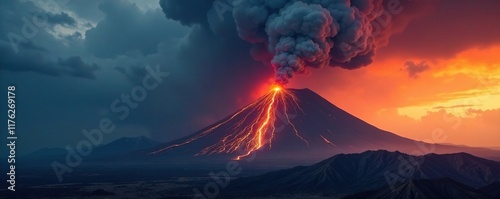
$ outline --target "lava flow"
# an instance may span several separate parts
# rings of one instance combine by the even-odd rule
[[[239,160],[262,148],[267,145],[270,149],[272,146],[272,141],[275,135],[276,130],[275,125],[277,117],[278,107],[283,107],[284,114],[287,122],[292,128],[295,135],[309,146],[308,142],[304,138],[300,136],[297,130],[286,113],[289,105],[296,109],[301,109],[298,105],[298,100],[293,93],[284,89],[279,85],[274,85],[271,89],[269,93],[262,97],[262,99],[250,104],[234,114],[227,119],[189,139],[181,143],[171,145],[152,153],[157,153],[190,143],[208,135],[216,129],[221,128],[226,125],[231,125],[226,131],[230,131],[216,143],[205,148],[195,155],[209,155],[217,153],[232,153],[237,152],[241,154],[235,157],[236,160]]]

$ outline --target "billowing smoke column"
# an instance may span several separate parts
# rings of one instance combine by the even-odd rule
[[[257,45],[266,45],[268,50],[273,56],[271,63],[275,70],[276,82],[283,85],[287,83],[289,78],[293,77],[295,73],[304,73],[308,67],[317,68],[326,65],[334,67],[338,66],[347,69],[355,69],[370,64],[375,50],[375,40],[372,35],[373,29],[370,23],[383,12],[382,0],[237,0],[232,3],[234,7],[233,14],[239,35],[241,38]]]

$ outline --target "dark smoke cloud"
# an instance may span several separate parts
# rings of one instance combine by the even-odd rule
[[[428,64],[427,63],[423,61],[418,63],[416,63],[412,61],[408,61],[404,64],[406,68],[405,69],[409,76],[410,77],[414,78],[418,78],[419,74],[429,69],[430,68]]]
[[[307,68],[316,68],[324,66],[341,67],[347,69],[354,69],[371,64],[375,49],[375,38],[372,34],[373,30],[371,23],[383,12],[382,0],[366,1],[335,0],[331,1],[309,0],[287,0],[275,1],[253,0],[238,0],[233,2],[234,9],[233,14],[240,37],[254,44],[263,44],[268,47],[259,49],[266,50],[273,55],[271,63],[275,69],[276,83],[286,84],[289,78],[293,77],[295,73],[304,73]]]

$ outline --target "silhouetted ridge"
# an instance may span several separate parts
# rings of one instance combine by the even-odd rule
[[[454,184],[454,181],[467,185],[471,189],[482,187],[500,180],[500,162],[491,161],[462,153],[456,154],[413,156],[399,152],[391,152],[383,150],[369,151],[357,154],[339,154],[310,166],[282,170],[257,176],[240,178],[233,181],[227,188],[227,194],[246,194],[263,196],[273,194],[298,193],[305,193],[312,194],[317,193],[337,195],[357,193],[364,191],[376,190],[389,185],[396,186],[404,188],[415,180],[424,179],[444,179],[434,182],[436,186],[442,183],[446,185],[451,184],[457,189],[464,188]],[[412,172],[401,173],[401,168],[408,168],[406,163],[412,160],[421,163],[411,166]],[[400,177],[395,180],[394,175]],[[476,165],[471,167],[466,165]],[[468,188],[463,190],[470,191]]]

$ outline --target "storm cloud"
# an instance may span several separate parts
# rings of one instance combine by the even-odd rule
[[[0,34],[4,36],[0,38],[0,53],[2,57],[0,60],[0,70],[5,70],[15,72],[33,72],[45,75],[54,76],[71,76],[80,78],[95,79],[95,72],[100,68],[97,64],[83,60],[81,56],[77,54],[67,54],[57,53],[58,50],[65,51],[64,46],[66,46],[47,31],[55,25],[76,26],[76,20],[65,12],[53,13],[47,12],[39,8],[32,2],[23,2],[11,0],[1,1],[0,15],[3,17],[0,26]]]
[[[46,13],[47,17],[47,23],[55,25],[74,26],[76,26],[77,22],[76,20],[67,13],[63,12],[59,12],[61,13]]]
[[[0,53],[3,57],[0,61],[0,69],[16,72],[34,72],[46,75],[55,76],[70,76],[89,79],[95,79],[95,71],[101,67],[94,63],[90,64],[83,61],[80,56],[71,56],[69,57],[52,59],[50,53],[47,49],[36,45],[31,42],[19,45],[19,53],[14,53],[10,44],[4,41],[0,41]]]
[[[137,51],[143,56],[156,53],[158,44],[162,42],[167,42],[171,45],[176,43],[175,39],[182,37],[188,32],[188,28],[181,26],[175,21],[166,19],[162,16],[162,12],[158,9],[145,12],[140,11],[137,5],[126,2],[105,1],[97,7],[105,16],[95,27],[87,31],[84,43],[88,51],[100,58],[114,58],[120,55],[134,53]]]

